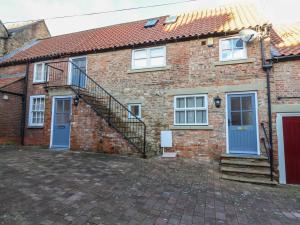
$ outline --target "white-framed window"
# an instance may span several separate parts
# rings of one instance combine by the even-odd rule
[[[247,57],[247,53],[246,44],[241,38],[237,37],[232,37],[230,38],[220,39],[219,46],[219,51],[220,49],[219,55],[220,61],[228,61],[233,60],[246,59]]]
[[[149,68],[162,67],[166,66],[166,46],[161,46],[159,47],[153,47],[149,48],[139,49],[132,50],[132,69],[138,69]]]
[[[45,103],[45,95],[38,95],[34,96],[30,96],[30,100],[29,117],[29,126],[42,126],[44,125],[44,121]]]
[[[141,104],[133,103],[132,104],[128,104],[128,109],[131,113],[128,112],[128,118],[134,118],[136,117],[140,119],[141,117]]]
[[[175,96],[174,99],[174,125],[208,125],[208,104],[207,95],[187,95],[185,96]]]
[[[34,66],[34,71],[33,82],[36,83],[45,82],[46,78],[46,74],[45,63],[35,63]]]

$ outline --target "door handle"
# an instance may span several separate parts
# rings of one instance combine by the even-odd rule
[[[57,127],[61,129],[65,128],[65,125],[60,125]]]

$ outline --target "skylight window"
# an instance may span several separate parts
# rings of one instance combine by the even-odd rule
[[[146,28],[154,27],[157,23],[158,21],[158,19],[149,19],[144,26]]]
[[[168,16],[165,20],[165,24],[169,24],[174,23],[177,21],[177,16],[175,15],[171,16]]]

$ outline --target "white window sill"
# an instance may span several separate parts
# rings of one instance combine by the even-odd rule
[[[250,58],[246,59],[232,60],[226,61],[222,61],[214,62],[214,66],[232,65],[236,64],[251,63],[255,62],[256,60],[253,58]]]
[[[213,130],[213,126],[209,125],[171,125],[169,128],[172,130]]]
[[[170,66],[165,66],[163,67],[155,67],[149,68],[135,69],[131,69],[127,71],[128,74],[135,73],[150,72],[160,71],[169,70],[170,68]]]
[[[28,127],[26,128],[31,129],[39,129],[44,128],[44,125],[28,125]]]
[[[46,81],[33,81],[32,85],[33,84],[34,85],[37,84],[35,85],[42,84],[46,83]]]

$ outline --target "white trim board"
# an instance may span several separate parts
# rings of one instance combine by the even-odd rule
[[[259,156],[261,153],[260,149],[259,132],[258,114],[258,103],[257,92],[255,91],[249,91],[247,92],[236,92],[226,93],[225,98],[225,104],[226,125],[226,154],[230,154],[229,149],[229,143],[228,126],[228,95],[232,95],[237,94],[237,95],[248,94],[254,94],[256,111],[256,117],[257,141],[257,155]]]
[[[279,173],[279,183],[282,184],[286,184],[286,177],[285,162],[284,143],[283,127],[282,118],[284,117],[299,116],[300,118],[300,112],[298,113],[277,113],[276,118],[276,126],[278,142],[278,159],[279,167],[278,165]]]
[[[48,147],[52,148],[53,134],[53,130],[54,116],[53,118],[54,113],[55,103],[55,99],[64,98],[70,98],[71,101],[70,112],[71,110],[70,115],[72,118],[72,101],[73,97],[69,95],[67,96],[53,96],[52,99],[52,105],[51,120],[51,124],[50,141],[50,146]],[[70,125],[69,140],[69,144],[68,149],[70,149],[71,135],[71,122]]]

